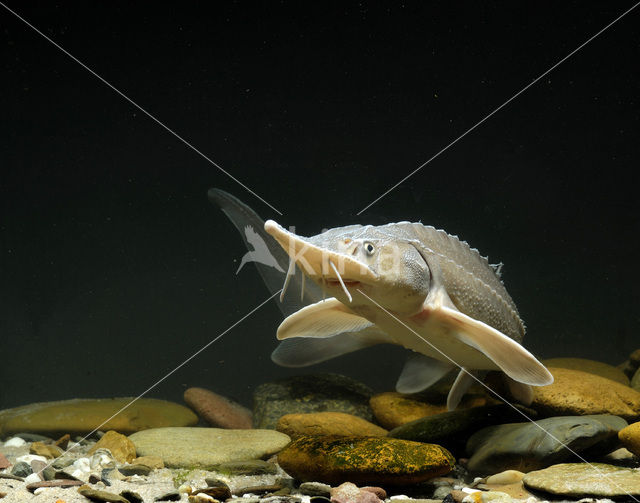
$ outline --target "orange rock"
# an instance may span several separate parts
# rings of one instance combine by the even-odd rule
[[[545,416],[606,414],[617,415],[629,421],[637,421],[640,417],[640,392],[615,381],[582,371],[550,367],[549,371],[553,374],[555,380],[553,384],[541,387],[533,387],[534,395],[531,407]]]
[[[627,449],[631,452],[637,456],[640,456],[640,422],[636,422],[624,428],[618,432],[618,438]]]
[[[229,429],[253,429],[252,412],[245,407],[223,396],[206,389],[197,387],[188,388],[184,393],[184,399],[188,406],[194,410],[200,417],[212,426]]]
[[[108,449],[116,460],[121,463],[130,463],[136,456],[136,450],[132,441],[127,437],[115,431],[111,430],[106,432],[98,442],[88,451],[90,455],[100,448],[104,448]]]
[[[304,435],[319,436],[335,435],[342,436],[386,436],[388,432],[384,429],[359,417],[350,414],[339,412],[319,412],[315,413],[288,414],[281,417],[278,422],[276,429],[281,432],[286,434],[293,438]]]
[[[446,405],[434,405],[419,401],[409,396],[394,392],[385,392],[371,397],[370,401],[370,405],[376,419],[381,425],[388,429],[392,429],[423,417],[441,413],[447,411]]]

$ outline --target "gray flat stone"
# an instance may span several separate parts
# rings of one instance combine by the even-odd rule
[[[129,436],[135,445],[138,456],[159,456],[168,468],[208,468],[225,463],[268,457],[280,451],[291,441],[287,435],[271,430],[232,430],[212,428],[169,427],[152,429],[137,432]]]
[[[508,469],[515,469],[525,472],[537,469],[570,459],[573,451],[577,453],[600,444],[608,446],[610,440],[617,441],[617,432],[627,425],[625,420],[616,416],[603,415],[591,416],[568,416],[548,418],[531,423],[516,423],[493,426],[482,429],[471,436],[467,443],[467,450],[471,456],[468,467],[471,472],[495,473]]]
[[[525,487],[532,490],[541,491],[564,497],[579,498],[585,497],[606,498],[626,498],[635,497],[640,496],[640,469],[623,468],[605,464],[595,463],[590,464],[582,463],[565,463],[551,466],[547,468],[526,474],[523,480]]]

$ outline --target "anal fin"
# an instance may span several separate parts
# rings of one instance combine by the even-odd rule
[[[408,358],[396,384],[396,392],[408,394],[420,392],[434,384],[452,370],[455,366],[418,353],[411,353]]]
[[[483,380],[487,372],[485,371],[469,370],[461,368],[449,392],[447,399],[447,409],[450,411],[456,409],[463,397],[471,386],[475,383]]]

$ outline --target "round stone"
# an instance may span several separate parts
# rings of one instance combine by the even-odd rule
[[[543,415],[552,416],[608,414],[620,416],[629,421],[635,421],[640,419],[640,393],[620,383],[589,373],[576,370],[557,368],[548,368],[554,377],[554,383],[547,386],[533,388],[534,396],[531,407]]]
[[[640,422],[636,422],[622,429],[618,433],[618,438],[627,449],[635,455],[640,456]]]
[[[552,358],[543,360],[543,364],[548,367],[561,368],[577,370],[600,376],[618,382],[627,386],[629,385],[629,379],[622,370],[614,366],[601,362],[593,360],[581,358]]]

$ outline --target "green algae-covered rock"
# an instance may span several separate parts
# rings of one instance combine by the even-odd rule
[[[31,432],[40,433],[54,438],[65,433],[84,435],[99,427],[102,431],[111,430],[126,434],[149,428],[169,426],[194,426],[198,420],[197,416],[186,407],[172,402],[148,398],[139,399],[127,407],[134,398],[112,398],[110,399],[76,399],[61,401],[36,403],[0,411],[0,438],[21,432]]]
[[[486,426],[522,420],[522,415],[515,409],[527,410],[518,405],[512,407],[505,404],[499,404],[465,409],[460,409],[424,417],[398,427],[390,431],[388,435],[390,437],[423,442],[436,443],[456,452],[464,449],[464,443],[470,434]],[[526,411],[527,415],[531,417],[531,411]]]
[[[292,377],[273,382],[261,384],[254,392],[254,407],[253,412],[254,428],[275,429],[279,418],[287,414],[321,412],[341,412],[354,415],[373,422],[373,416],[369,406],[369,402],[372,392],[367,386],[351,378],[336,374],[313,374]]]
[[[308,436],[296,439],[286,448],[278,454],[278,463],[290,476],[303,481],[317,481],[335,485],[348,481],[359,485],[376,484],[387,484],[394,485],[419,483],[434,477],[443,475],[451,471],[455,463],[453,456],[444,448],[434,444],[427,444],[405,440],[375,437],[312,437]]]

